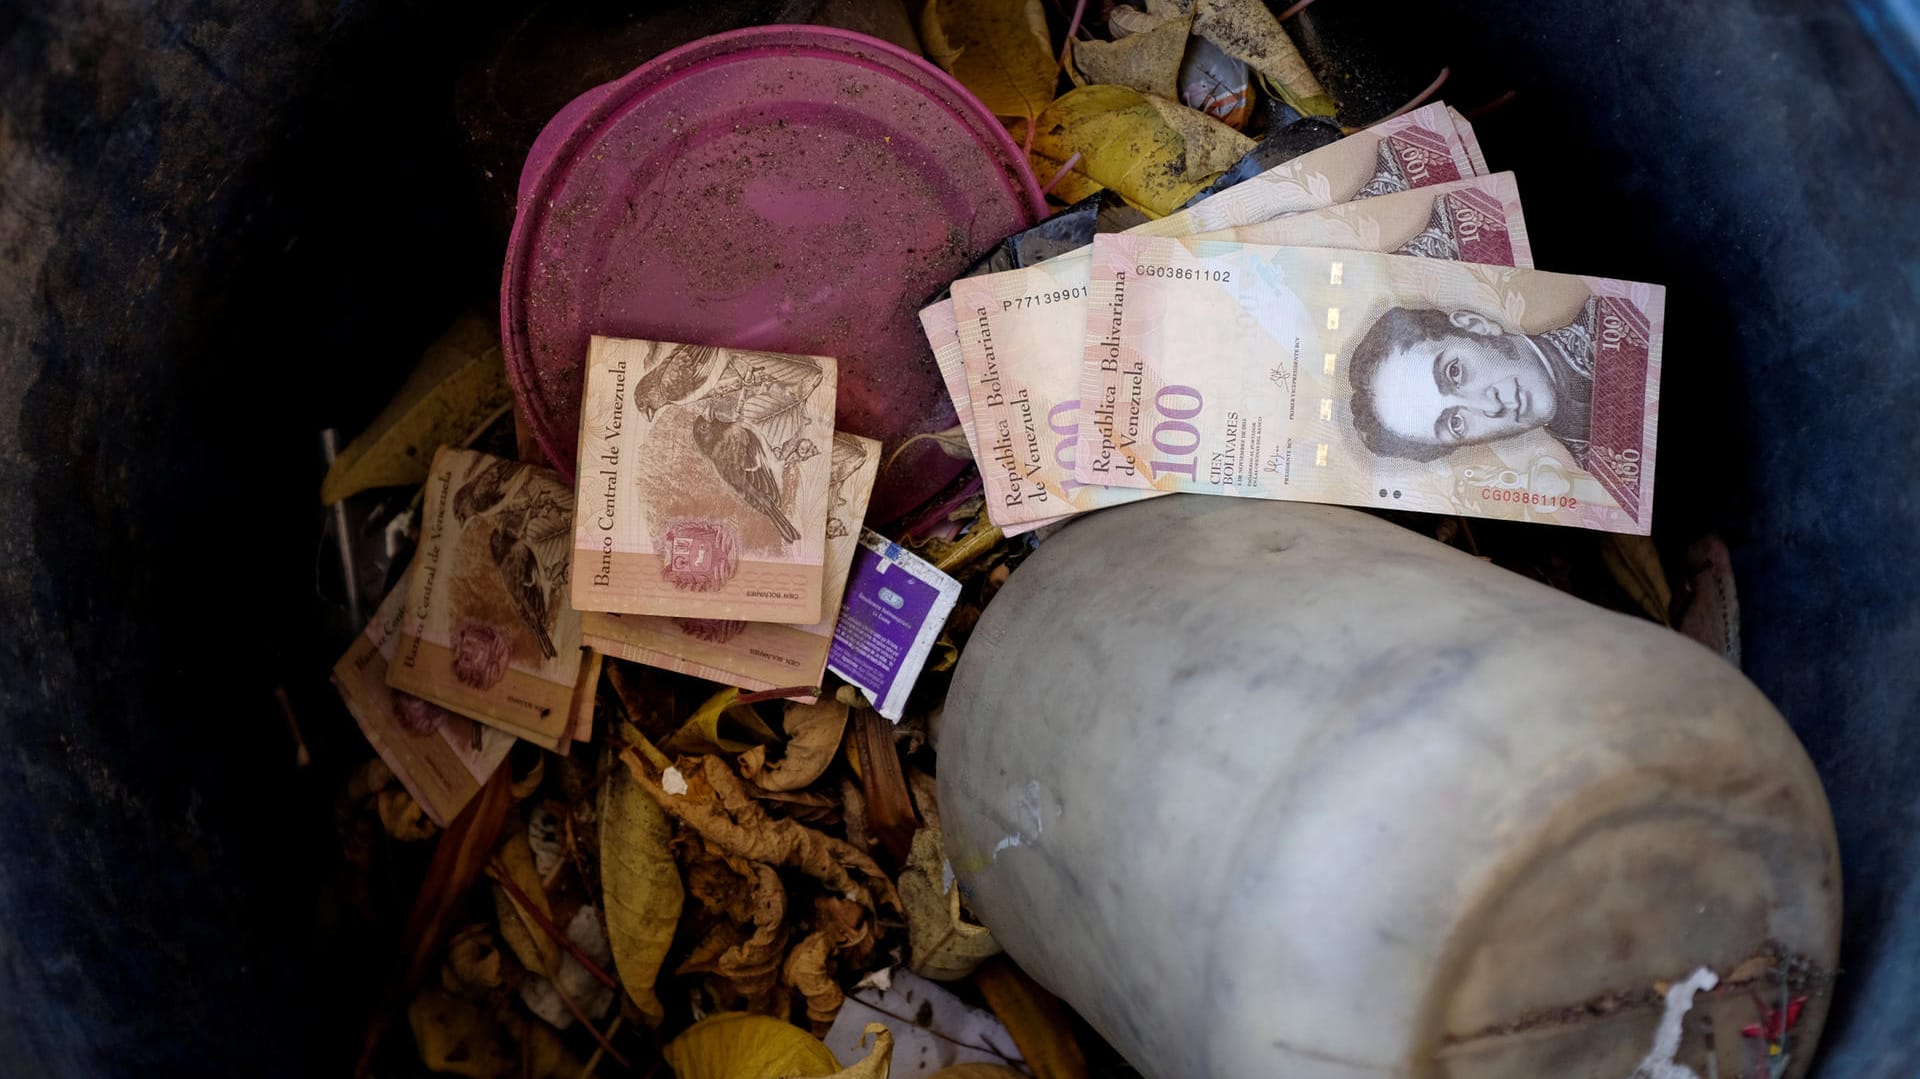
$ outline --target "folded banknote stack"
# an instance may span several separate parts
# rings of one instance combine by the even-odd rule
[[[1489,172],[1470,125],[1443,104],[1431,104],[1291,160],[1172,214],[1037,265],[961,279],[920,317],[985,482],[990,518],[1010,535],[1119,503],[1180,491],[1520,520],[1640,534],[1650,531],[1665,290],[1661,286],[1536,270],[1513,174]]]
[[[565,599],[574,495],[552,471],[470,450],[442,446],[435,455],[422,493],[421,537],[408,570],[390,591],[372,621],[334,668],[333,680],[362,730],[425,812],[441,825],[453,818],[500,764],[518,737],[557,751],[589,735],[600,662],[582,652],[580,620]]]
[[[431,818],[445,824],[478,791],[518,738],[563,753],[574,739],[589,738],[601,665],[607,655],[793,700],[816,701],[829,668],[866,693],[881,713],[895,720],[956,597],[958,583],[861,526],[880,463],[880,443],[835,429],[835,360],[687,344],[594,337],[587,356],[576,482],[571,488],[551,469],[443,445],[435,455],[423,493],[420,541],[406,574],[334,670],[335,683],[365,733]]]
[[[834,359],[684,344],[595,337],[590,345],[581,423],[571,593],[588,646],[611,655],[756,691],[820,685],[839,611],[880,460],[877,441],[834,430],[837,368]]]

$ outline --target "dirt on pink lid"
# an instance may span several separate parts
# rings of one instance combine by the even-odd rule
[[[875,38],[817,27],[772,26],[720,34],[672,51],[573,101],[548,124],[528,157],[501,289],[505,361],[519,405],[542,449],[569,479],[576,465],[577,429],[588,338],[598,334],[831,356],[840,361],[837,426],[885,442],[888,456],[915,434],[948,429],[957,423],[916,317],[919,309],[992,244],[1044,217],[1045,199],[1004,128],[959,84],[923,60]],[[925,441],[910,447],[880,475],[869,519],[886,520],[921,503],[966,467]]]

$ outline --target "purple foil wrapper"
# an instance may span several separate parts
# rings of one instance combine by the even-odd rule
[[[829,653],[827,668],[864,692],[880,714],[895,722],[901,718],[906,700],[941,629],[956,604],[961,584],[894,542],[870,530],[863,530]]]

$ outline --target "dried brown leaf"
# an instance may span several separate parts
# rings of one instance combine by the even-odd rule
[[[412,999],[406,1013],[422,1063],[431,1071],[483,1079],[503,1079],[519,1072],[519,1057],[505,1031],[490,1011],[439,989],[426,989]]]
[[[959,647],[955,642],[950,631],[943,631],[937,639],[924,669],[928,671],[938,673],[952,670],[957,663],[959,656]]]
[[[416,842],[432,838],[440,831],[410,793],[403,789],[384,789],[376,795],[377,810],[383,827],[389,836],[400,842]]]
[[[464,996],[477,997],[502,985],[502,958],[490,925],[482,923],[465,927],[450,940],[441,973],[442,986],[449,992]]]
[[[550,978],[559,966],[563,948],[543,928],[541,921],[552,922],[551,904],[534,864],[525,826],[511,826],[502,840],[488,872],[507,876],[539,911],[539,919],[527,912],[507,890],[495,883],[494,898],[503,942],[527,970]]]
[[[387,1004],[376,1013],[364,1034],[355,1074],[365,1075],[393,1016],[433,965],[451,913],[464,900],[501,834],[510,801],[507,775],[498,770],[441,835],[401,932],[408,959],[399,980],[388,990]]]
[[[1601,541],[1602,560],[1611,575],[1623,590],[1649,617],[1663,625],[1670,625],[1673,596],[1657,548],[1649,537],[1608,533]]]
[[[995,1015],[1008,1030],[1035,1079],[1085,1079],[1089,1075],[1085,1055],[1073,1031],[1072,1014],[1064,1003],[1036,983],[1006,957],[997,957],[980,966],[973,979]]]
[[[836,1072],[828,1079],[887,1079],[889,1073],[894,1040],[891,1032],[884,1024],[870,1022],[864,1029],[861,1042],[864,1047],[870,1040],[874,1046],[868,1057],[841,1071]]]
[[[1172,100],[1179,100],[1178,75],[1187,46],[1191,17],[1175,17],[1158,21],[1149,27],[1112,41],[1082,40],[1071,42],[1071,55],[1077,83],[1119,85]]]
[[[528,816],[528,839],[536,870],[543,883],[551,884],[557,876],[562,865],[566,863],[565,817],[568,811],[566,806],[549,798],[536,807]]]
[[[898,885],[907,916],[910,950],[910,970],[936,981],[952,981],[967,977],[984,961],[1002,950],[987,928],[964,919],[959,890],[945,856],[939,833],[924,828],[914,837],[909,865],[901,874]]]
[[[831,940],[836,961],[842,970],[866,970],[871,962],[880,940],[873,913],[853,901],[831,896],[821,896],[814,899],[814,926]]]
[[[913,835],[918,825],[894,738],[894,726],[872,709],[862,708],[855,711],[853,741],[857,744],[864,768],[861,774],[869,827],[895,865],[903,863],[909,854]]]
[[[525,775],[512,779],[511,792],[514,802],[523,801],[538,790],[544,778],[546,754],[539,754]]]
[[[640,754],[628,748],[621,756],[641,785],[667,813],[699,832],[712,849],[739,859],[794,868],[819,881],[836,894],[853,894],[868,906],[876,902],[898,909],[899,901],[890,881],[870,857],[848,844],[790,820],[770,818],[724,761],[714,757],[682,758],[679,766],[690,788],[685,795],[670,795],[661,787],[660,777]]]
[[[584,1065],[555,1030],[543,1023],[523,1022],[519,1027],[523,1064],[522,1075],[529,1079],[579,1079],[583,1074]]]
[[[934,776],[918,768],[909,768],[907,775],[908,785],[924,828],[937,834],[940,830],[940,819],[937,789],[937,781]]]
[[[504,769],[497,771],[441,836],[405,923],[402,939],[408,942],[409,959],[395,1004],[430,970],[450,914],[461,903],[484,868],[504,828],[510,800],[508,777]]]
[[[625,769],[616,767],[602,788],[600,861],[608,933],[616,972],[633,1003],[652,1025],[664,1019],[664,1010],[653,990],[659,970],[672,942],[684,902],[682,880],[669,848],[674,826],[659,806]]]
[[[868,824],[864,797],[859,783],[851,779],[843,778],[841,784],[841,798],[843,807],[845,831],[848,844],[863,852],[872,848],[873,842]]]
[[[380,757],[375,757],[360,765],[349,775],[336,808],[338,813],[349,816],[360,803],[398,781],[390,767]]]
[[[808,1018],[817,1034],[823,1034],[831,1025],[846,997],[833,976],[831,965],[833,942],[828,932],[816,931],[802,939],[787,956],[782,972],[782,980],[805,997]]]
[[[776,762],[767,765],[765,746],[755,746],[742,755],[738,762],[742,775],[761,789],[771,791],[795,791],[810,785],[828,768],[837,752],[847,723],[849,707],[835,698],[824,698],[814,704],[787,703],[784,719],[787,742],[784,756]]]
[[[785,887],[769,865],[728,860],[729,869],[746,879],[747,889],[734,889],[734,897],[745,899],[745,910],[730,902],[733,919],[713,926],[677,971],[681,974],[709,974],[724,981],[737,1001],[744,1000],[748,1010],[761,1011],[778,980],[787,939]]]
[[[762,801],[778,806],[780,812],[793,819],[810,824],[834,823],[841,818],[841,805],[835,798],[822,792],[810,790],[786,791],[771,791],[755,788],[753,792],[755,797]]]
[[[604,674],[628,719],[644,738],[661,738],[671,733],[677,726],[673,693],[661,671],[635,664],[614,660],[605,665]]]

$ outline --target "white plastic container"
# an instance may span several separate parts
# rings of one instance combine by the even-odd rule
[[[1751,1076],[1758,1046],[1739,1032],[1782,996],[1774,954],[1794,957],[1810,998],[1792,1031],[1790,1075],[1803,1075],[1824,1016],[1840,926],[1839,866],[1827,801],[1806,756],[1781,717],[1735,668],[1677,633],[1590,605],[1361,512],[1328,507],[1183,496],[1127,505],[1077,522],[1043,545],[990,605],[964,654],[939,731],[940,796],[948,852],[974,910],[1023,968],[1074,1005],[1145,1074],[1162,1079],[1581,1079],[1628,1079],[1652,1048],[1667,986],[1705,966],[1723,981],[1687,1014],[1677,1062],[1707,1076],[1703,1016],[1714,1019],[1720,1076]]]

